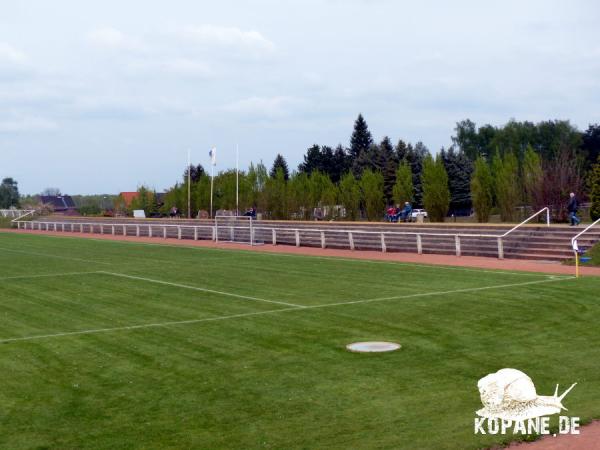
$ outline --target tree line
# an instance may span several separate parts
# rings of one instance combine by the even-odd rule
[[[479,222],[487,222],[492,214],[499,214],[502,221],[518,220],[518,207],[525,213],[550,205],[555,220],[564,220],[566,216],[566,202],[569,192],[576,192],[581,200],[591,199],[593,218],[600,212],[600,177],[599,173],[600,125],[592,125],[582,133],[567,121],[519,122],[512,120],[502,127],[487,125],[478,128],[470,119],[457,123],[451,145],[433,155],[422,142],[410,143],[400,139],[395,143],[387,136],[375,143],[364,116],[358,115],[348,147],[315,144],[308,148],[297,170],[290,170],[283,155],[278,154],[269,169],[262,161],[239,173],[239,204],[242,211],[253,205],[267,219],[311,219],[317,207],[324,219],[379,220],[383,217],[386,206],[411,202],[413,207],[426,209],[432,221],[442,221],[450,215],[469,215],[473,212]],[[215,176],[213,210],[236,210],[236,170],[224,170]],[[200,210],[208,210],[210,206],[210,178],[202,166],[191,166],[191,208],[193,217]],[[164,212],[174,206],[187,215],[187,169],[181,180],[166,192],[162,206],[156,205],[152,208]],[[153,194],[143,186],[145,204],[152,205]]]
[[[250,207],[256,207],[263,217],[273,219],[312,219],[317,208],[324,219],[379,220],[383,217],[386,206],[411,202],[414,208],[426,208],[432,221],[442,221],[450,215],[475,215],[478,221],[487,222],[492,214],[498,214],[503,221],[515,221],[531,211],[550,206],[555,220],[564,220],[566,216],[566,202],[569,192],[576,192],[580,201],[591,201],[591,218],[600,218],[600,124],[590,125],[584,133],[566,121],[519,122],[512,120],[499,128],[488,124],[480,127],[468,119],[457,123],[451,145],[433,155],[422,142],[410,143],[401,139],[394,143],[388,136],[375,143],[364,116],[359,115],[355,122],[348,146],[311,145],[306,151],[297,169],[290,171],[284,155],[278,154],[269,169],[262,161],[239,173],[239,204],[241,212]],[[139,195],[128,207],[120,197],[113,199],[116,210],[144,209],[147,214],[165,214],[174,206],[187,216],[188,170],[191,196],[191,216],[210,208],[210,177],[200,164],[186,169],[181,180],[164,193],[157,193],[145,186],[138,188]],[[236,170],[224,170],[215,175],[213,210],[236,210]],[[6,177],[0,185],[0,207],[18,206],[20,200],[16,180]],[[106,195],[79,204],[91,214],[104,205]]]

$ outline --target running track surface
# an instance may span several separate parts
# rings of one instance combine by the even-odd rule
[[[279,253],[296,254],[325,257],[337,257],[425,264],[478,268],[547,273],[552,274],[574,275],[575,268],[554,262],[516,259],[499,259],[486,257],[463,256],[428,254],[405,253],[370,251],[359,251],[280,245],[275,246],[268,244],[256,246],[251,246],[244,244],[215,242],[206,240],[184,240],[126,236],[119,236],[96,234],[89,234],[32,230],[0,229],[2,233],[39,234],[53,236],[62,236],[103,240],[139,242],[161,245],[178,245],[190,247],[196,247],[259,251],[271,253]],[[584,267],[580,269],[580,275],[591,276],[600,276],[600,267]]]

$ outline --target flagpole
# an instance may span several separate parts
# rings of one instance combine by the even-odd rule
[[[214,175],[214,165],[211,164],[211,183],[210,202],[210,218],[214,217],[213,216],[213,195]]]
[[[239,216],[239,144],[236,144],[236,215]]]
[[[213,203],[214,181],[214,167],[216,163],[216,148],[212,146],[210,154],[211,158],[211,182],[210,203],[210,218],[213,218]]]
[[[188,180],[187,193],[188,197],[187,202],[187,210],[188,214],[187,215],[189,220],[191,217],[191,162],[190,149],[188,149]]]

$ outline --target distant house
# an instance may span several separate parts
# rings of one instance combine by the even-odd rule
[[[139,192],[135,191],[131,192],[124,191],[126,192],[120,192],[119,196],[123,199],[126,208],[130,208],[133,200],[139,198]],[[158,207],[163,207],[166,193],[155,193],[155,197]]]
[[[40,196],[40,201],[43,205],[47,205],[51,206],[55,214],[68,215],[79,215],[77,208],[72,198],[68,195],[46,196]]]
[[[134,199],[138,198],[139,194],[140,193],[133,191],[135,192],[120,192],[120,196],[122,197],[125,204],[125,207],[129,208]]]

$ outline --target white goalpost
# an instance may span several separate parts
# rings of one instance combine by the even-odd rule
[[[252,246],[257,244],[253,224],[253,218],[249,216],[223,215],[215,215],[215,242],[227,242],[248,244]]]

